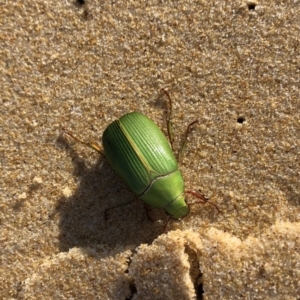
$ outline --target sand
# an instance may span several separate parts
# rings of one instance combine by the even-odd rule
[[[144,1],[38,1],[2,1],[0,8],[0,75],[1,89],[0,152],[1,171],[0,184],[0,242],[1,248],[0,299],[267,299],[300,299],[300,186],[299,180],[300,124],[300,1]],[[220,213],[211,205],[191,205],[191,214],[182,220],[170,222],[166,234],[163,229],[168,218],[161,210],[151,209],[148,219],[142,202],[137,200],[128,205],[109,210],[105,220],[104,214],[107,209],[135,199],[134,195],[98,153],[76,142],[64,133],[62,128],[66,128],[85,141],[101,142],[102,131],[114,120],[129,111],[139,111],[153,119],[166,134],[166,97],[159,91],[167,88],[173,100],[174,112],[175,152],[179,149],[183,133],[190,122],[198,118],[199,124],[193,127],[180,168],[185,179],[186,188],[197,190],[218,206]],[[188,202],[196,201],[188,195]]]

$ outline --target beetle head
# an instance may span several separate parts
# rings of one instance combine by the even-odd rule
[[[190,210],[189,206],[186,202],[184,196],[184,194],[182,194],[163,208],[173,219],[179,219],[183,218],[189,214]]]

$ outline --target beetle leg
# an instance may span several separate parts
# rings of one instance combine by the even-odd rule
[[[121,203],[117,205],[106,209],[104,213],[105,217],[105,220],[108,220],[107,214],[109,210],[115,209],[120,207],[128,205],[137,200],[135,199],[132,200],[124,203]]]
[[[179,150],[177,159],[178,163],[181,163],[183,155],[183,153],[185,150],[187,144],[187,140],[191,127],[195,124],[200,122],[198,120],[194,120],[196,121],[191,122],[188,126],[184,134],[183,140],[180,150]]]
[[[169,106],[167,118],[167,128],[169,140],[173,151],[174,151],[173,147],[174,139],[173,129],[172,120],[173,110],[172,105],[172,101],[169,92],[164,89],[161,89],[166,95],[169,101]]]
[[[172,120],[173,115],[172,100],[168,91],[164,89],[161,89],[166,95],[169,101],[169,106],[167,120],[167,128],[169,140],[171,144],[172,149],[174,152],[173,142],[174,144],[174,138]],[[198,120],[195,120],[189,124],[184,134],[183,141],[183,142],[177,156],[177,161],[180,163],[182,159],[183,153],[185,150],[187,143],[187,139],[191,128],[194,124],[198,123]]]
[[[164,227],[164,233],[167,233],[167,227],[168,225],[171,220],[171,216],[169,216],[167,221]]]
[[[88,143],[81,140],[75,136],[69,131],[65,128],[63,128],[63,130],[66,134],[70,136],[78,142],[91,148],[99,153],[103,156],[105,157],[105,155],[101,147],[101,146],[96,143]]]
[[[221,212],[217,205],[212,202],[210,202],[207,198],[200,194],[195,191],[189,190],[187,190],[184,192],[192,195],[196,197],[201,200],[191,203],[188,204],[190,205],[199,204],[197,203],[205,204],[207,203],[214,206],[217,210],[219,215],[220,211]]]
[[[149,213],[152,209],[151,208],[148,204],[144,203],[144,208],[146,212],[147,216],[147,219],[152,222],[156,221],[152,218],[151,217]]]

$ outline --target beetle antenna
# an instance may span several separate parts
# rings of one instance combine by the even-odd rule
[[[104,156],[106,155],[104,153],[100,146],[96,143],[88,143],[81,140],[75,136],[69,131],[65,128],[65,127],[61,129],[68,135],[78,142],[91,148],[99,153]]]
[[[184,192],[192,195],[196,197],[201,200],[191,203],[188,204],[190,205],[199,204],[197,203],[205,204],[207,203],[214,206],[217,210],[219,215],[220,212],[221,214],[221,212],[217,205],[212,202],[211,202],[206,198],[202,195],[196,192],[197,191],[188,190]]]

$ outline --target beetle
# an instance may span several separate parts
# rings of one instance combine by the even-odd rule
[[[172,102],[169,94],[166,90],[162,89],[169,99],[169,113],[167,123],[168,134],[170,143],[157,125],[150,119],[144,115],[138,112],[131,112],[122,116],[108,125],[103,134],[102,141],[104,152],[98,144],[87,143],[80,140],[71,133],[65,129],[65,132],[79,142],[92,148],[105,156],[114,171],[124,180],[127,185],[143,202],[152,207],[162,209],[169,215],[169,219],[181,219],[188,215],[190,211],[190,207],[185,198],[185,193],[191,194],[199,199],[198,203],[210,203],[219,211],[218,207],[202,195],[194,191],[185,190],[183,176],[179,169],[177,160],[173,152],[173,138],[171,118],[172,112]],[[185,146],[190,128],[199,121],[196,120],[188,125],[184,137],[184,141],[178,155],[178,159],[180,162]]]

